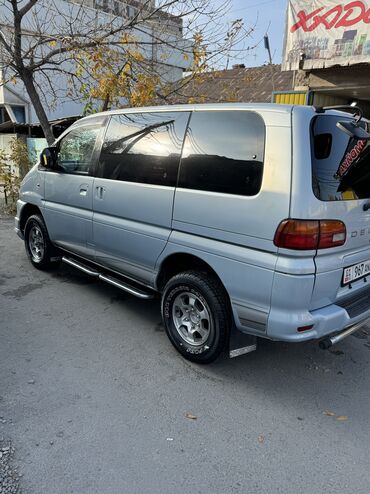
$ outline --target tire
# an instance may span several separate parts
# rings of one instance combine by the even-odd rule
[[[24,233],[26,253],[34,267],[41,270],[46,270],[56,266],[60,261],[53,259],[53,257],[57,255],[57,251],[51,242],[42,216],[36,214],[29,217],[26,223]]]
[[[211,363],[218,357],[225,347],[228,341],[229,331],[231,324],[231,314],[226,293],[218,281],[207,273],[191,271],[178,274],[169,280],[165,287],[162,297],[162,316],[166,332],[171,342],[178,351],[188,360],[202,364]]]

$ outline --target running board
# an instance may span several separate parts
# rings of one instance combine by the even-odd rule
[[[153,295],[147,292],[142,291],[110,276],[99,274],[99,279],[108,283],[129,293],[137,297],[144,299],[149,299],[153,298]]]
[[[61,257],[63,262],[81,271],[90,276],[98,278],[103,281],[112,285],[137,297],[143,299],[150,299],[154,298],[154,294],[145,291],[135,287],[123,281],[113,277],[99,272],[85,265],[80,262],[65,256]]]
[[[99,277],[99,272],[93,270],[79,262],[69,258],[63,255],[62,260],[63,262],[76,268],[88,275],[95,277]]]

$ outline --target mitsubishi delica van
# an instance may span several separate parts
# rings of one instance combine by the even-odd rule
[[[83,118],[69,128],[51,147],[44,150],[37,165],[29,172],[22,183],[15,222],[16,233],[24,240],[29,259],[36,268],[46,269],[61,261],[143,299],[160,295],[163,321],[170,341],[185,358],[201,363],[211,362],[230,344],[232,356],[255,349],[256,337],[293,343],[316,339],[325,349],[354,332],[370,320],[370,150],[368,125],[357,108],[333,109],[265,104],[221,104],[158,107],[117,110]],[[236,346],[238,336],[247,338],[248,344]]]

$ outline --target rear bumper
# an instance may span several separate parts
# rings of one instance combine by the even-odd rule
[[[300,342],[312,340],[319,340],[338,333],[358,323],[365,323],[370,316],[370,279],[359,282],[352,289],[347,291],[348,295],[339,298],[330,304],[330,297],[321,297],[326,303],[321,306],[310,309],[315,285],[315,275],[304,275],[300,276],[275,272],[271,301],[271,307],[266,326],[266,337],[273,340],[291,342]],[[332,290],[331,285],[326,287],[324,295]]]
[[[268,324],[267,337],[273,340],[292,342],[300,342],[312,340],[319,340],[334,335],[350,328],[355,325],[359,328],[369,322],[370,316],[370,308],[366,311],[356,316],[351,318],[348,313],[343,307],[334,304],[309,312],[289,315],[285,314],[285,323],[281,314],[277,311],[271,311]],[[312,329],[301,332],[296,328],[312,325]]]

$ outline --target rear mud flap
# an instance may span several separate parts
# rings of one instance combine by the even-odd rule
[[[255,336],[246,334],[238,330],[234,324],[230,332],[229,349],[229,357],[233,358],[255,351],[257,348],[257,337]]]

